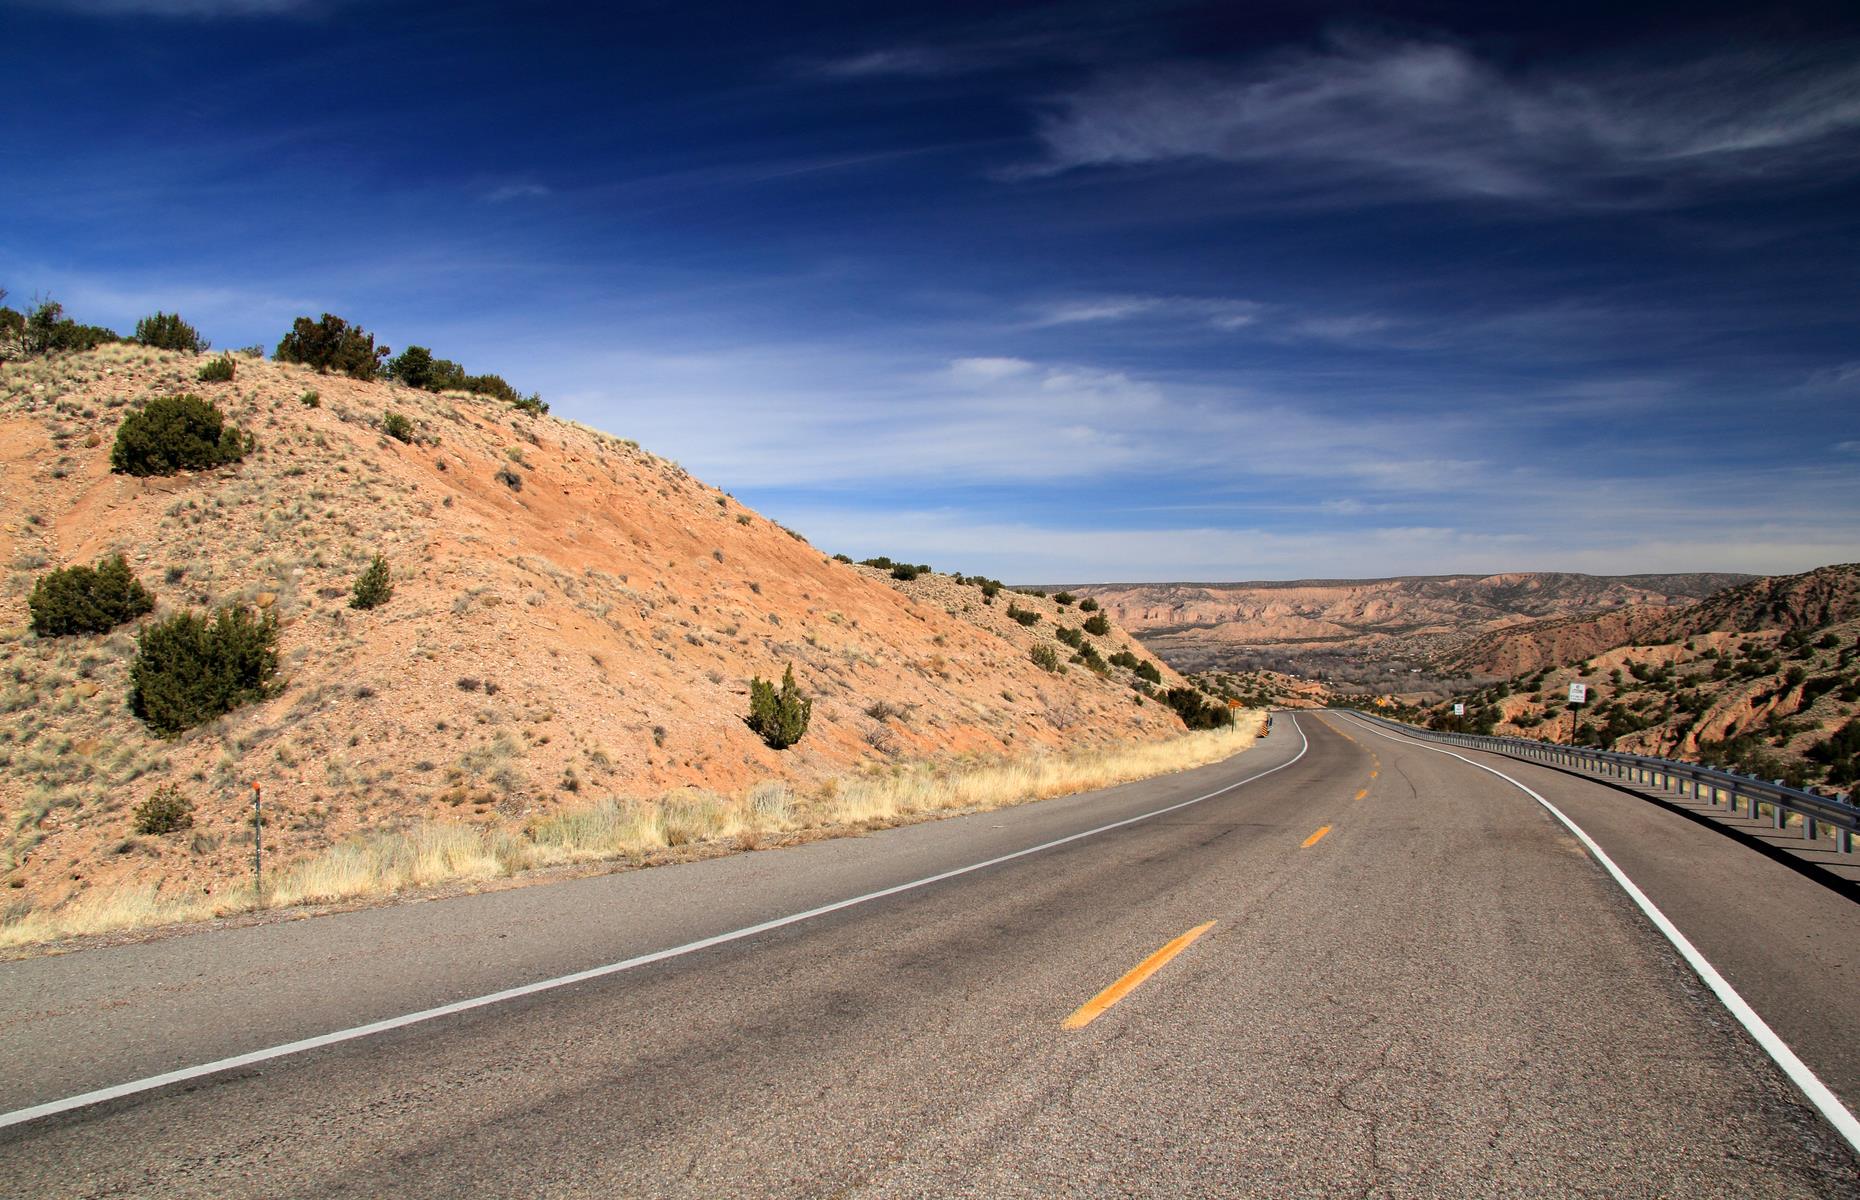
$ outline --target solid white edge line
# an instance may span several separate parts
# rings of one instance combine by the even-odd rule
[[[1385,738],[1441,753],[1500,777],[1532,798],[1578,838],[1780,1068],[1855,1151],[1860,1153],[1860,1121],[1760,1016],[1713,965],[1589,835],[1542,795],[1502,771],[1423,741],[1386,732],[1372,722],[1362,721],[1361,726]]]
[[[1190,807],[1292,766],[1306,754],[1310,744],[1294,716],[1291,723],[1301,738],[1301,750],[1286,762],[1194,798],[969,865],[676,946],[635,956],[621,961],[448,1004],[176,1070],[0,1114],[0,1129],[187,1081],[381,1033],[619,973],[761,934],[865,903],[911,891]]]

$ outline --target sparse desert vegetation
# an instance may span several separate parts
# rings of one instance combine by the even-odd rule
[[[923,772],[1182,738],[1183,725],[1164,705],[1131,703],[1153,685],[1121,664],[1054,674],[1033,660],[1064,612],[1054,600],[1016,592],[1010,619],[998,580],[840,562],[635,444],[484,395],[352,377],[372,345],[345,322],[332,338],[364,352],[298,364],[238,353],[235,378],[182,407],[205,360],[199,352],[108,340],[87,351],[54,350],[0,365],[0,461],[7,471],[0,591],[0,875],[8,886],[7,940],[249,906],[250,783],[265,785],[267,874],[279,882],[339,846],[386,844],[430,825],[460,826],[481,844],[529,844],[554,816],[607,802],[652,807],[683,791],[742,798],[755,788],[785,788],[801,812],[828,786],[924,763]],[[155,606],[103,631],[44,638],[31,632],[31,592],[49,572],[118,558]],[[750,679],[787,676],[809,706],[805,737],[778,751],[745,722]],[[170,784],[191,804],[192,827],[165,835],[135,833],[134,812]],[[378,559],[391,564],[389,604],[353,606]],[[133,423],[124,454],[147,473],[111,470],[124,418],[154,409],[163,420]],[[382,438],[380,415],[402,413],[417,431],[413,442]],[[330,330],[312,321],[306,346]]]
[[[540,815],[515,828],[438,820],[348,839],[293,864],[265,885],[264,904],[279,906],[377,898],[444,883],[492,880],[563,864],[610,862],[646,865],[711,853],[758,848],[844,829],[867,830],[1067,795],[1212,763],[1248,748],[1257,736],[1261,722],[1256,719],[1160,742],[1138,742],[1014,757],[988,756],[951,763],[914,761],[824,781],[805,795],[781,781],[767,781],[733,795],[683,788],[651,797],[613,797]],[[34,913],[0,927],[0,946],[192,920],[245,910],[259,901],[248,882],[216,898],[166,898],[147,886],[92,896],[60,910]],[[191,806],[177,793],[160,792],[137,812],[137,830],[149,834],[171,833],[191,826]]]

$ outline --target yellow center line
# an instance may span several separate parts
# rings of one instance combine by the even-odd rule
[[[1370,778],[1374,779],[1379,776],[1379,770],[1373,770],[1370,774]]]
[[[1367,797],[1369,790],[1367,787],[1358,792],[1354,798],[1357,800],[1361,800]]]
[[[1332,826],[1327,825],[1320,828],[1303,842],[1301,848],[1308,848],[1314,845],[1331,831]]]
[[[1083,1028],[1127,995],[1217,923],[1211,920],[1180,935],[1149,956],[1134,968],[1077,1009],[1063,1021],[1062,1027],[1069,1030]]]

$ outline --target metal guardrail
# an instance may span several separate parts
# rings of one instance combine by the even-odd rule
[[[1719,805],[1724,804],[1731,815],[1739,815],[1740,803],[1751,819],[1760,819],[1767,808],[1777,830],[1788,828],[1792,814],[1800,817],[1805,841],[1815,842],[1825,826],[1832,834],[1839,853],[1852,855],[1860,828],[1860,808],[1845,800],[1824,797],[1784,785],[1692,763],[1515,738],[1433,731],[1350,709],[1355,715],[1410,736],[1446,742],[1529,761],[1570,768]]]

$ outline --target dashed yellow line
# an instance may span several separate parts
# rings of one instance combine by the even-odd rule
[[[1315,832],[1303,842],[1301,848],[1308,848],[1314,845],[1329,833],[1333,827],[1329,825],[1325,825]]]
[[[1071,1030],[1083,1028],[1127,995],[1217,923],[1211,920],[1180,935],[1149,956],[1134,968],[1077,1009],[1062,1022],[1062,1027]]]
[[[1366,798],[1369,793],[1369,788],[1364,788],[1355,795],[1354,799],[1359,800]]]

